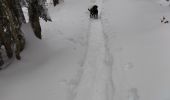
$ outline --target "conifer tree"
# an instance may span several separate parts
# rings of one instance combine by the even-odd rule
[[[25,45],[25,39],[24,34],[21,29],[22,23],[26,23],[25,18],[22,10],[22,6],[24,6],[28,7],[29,16],[29,20],[34,33],[36,37],[37,37],[40,39],[42,38],[41,33],[41,28],[39,20],[40,17],[46,21],[51,21],[51,19],[49,15],[48,14],[48,10],[45,5],[46,0],[0,0],[0,49],[4,46],[6,53],[6,54],[8,58],[12,58],[15,53],[15,57],[19,60],[21,59],[20,54],[23,49],[24,49]],[[1,67],[4,63],[2,55],[2,52],[0,51],[0,65]]]

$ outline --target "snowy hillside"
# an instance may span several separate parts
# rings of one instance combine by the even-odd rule
[[[51,6],[48,6],[50,15],[52,19],[52,22],[45,22],[41,20],[42,32],[42,41],[35,38],[29,24],[24,24],[22,28],[25,34],[27,43],[26,48],[22,53],[22,57],[21,61],[14,60],[14,62],[7,68],[0,71],[0,100],[170,100],[170,63],[169,59],[170,59],[170,23],[160,23],[164,15],[166,21],[170,21],[170,11],[169,2],[162,0],[84,0],[63,0],[65,1],[55,7]],[[87,9],[93,4],[97,4],[99,7],[99,19],[95,20],[89,18],[89,13]],[[26,15],[26,10],[24,10]]]
[[[104,6],[103,15],[103,22],[105,34],[107,34],[109,39],[109,45],[112,52],[114,58],[113,73],[114,86],[115,88],[114,100],[170,100],[170,79],[169,77],[170,65],[169,61],[170,57],[170,47],[169,42],[170,44],[169,24],[165,24],[161,23],[162,16],[166,16],[168,21],[170,16],[169,11],[169,7],[165,7],[161,6],[155,1],[140,0],[117,0],[111,1],[112,0],[105,2]]]

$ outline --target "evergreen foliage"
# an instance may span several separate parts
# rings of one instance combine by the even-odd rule
[[[9,59],[13,57],[14,54],[19,61],[21,59],[20,54],[23,49],[24,49],[25,45],[25,38],[23,33],[21,29],[21,25],[26,22],[25,19],[22,9],[23,5],[24,6],[28,8],[29,16],[29,20],[34,33],[36,37],[40,39],[42,38],[41,33],[41,28],[39,20],[40,17],[46,21],[52,21],[49,15],[48,14],[48,10],[45,5],[46,0],[0,0],[0,49],[2,49],[4,47],[6,54]],[[0,65],[1,67],[4,63],[1,50],[0,53]]]

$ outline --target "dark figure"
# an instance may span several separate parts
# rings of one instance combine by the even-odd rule
[[[93,18],[98,19],[98,6],[96,5],[95,4],[92,8],[88,9],[90,12],[90,18]]]

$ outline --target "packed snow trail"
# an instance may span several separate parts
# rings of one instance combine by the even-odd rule
[[[108,56],[108,51],[106,47],[107,47],[105,41],[106,41],[103,32],[102,24],[100,19],[96,20],[91,20],[90,23],[90,30],[88,44],[88,49],[85,62],[84,63],[83,68],[83,72],[81,77],[80,82],[77,88],[76,93],[75,100],[112,100],[113,92],[113,84],[112,79],[111,66],[107,64]],[[101,13],[101,8],[102,0],[97,0],[96,3],[99,7],[99,16]]]

